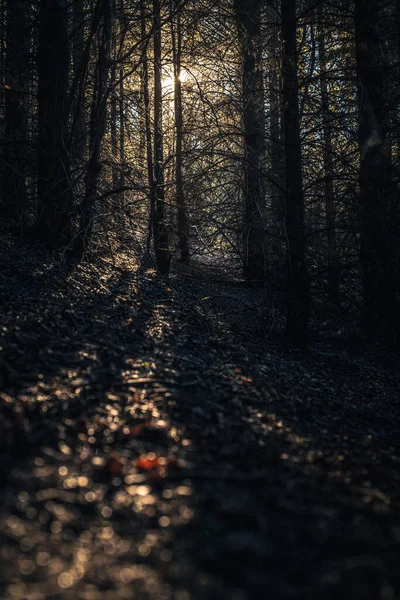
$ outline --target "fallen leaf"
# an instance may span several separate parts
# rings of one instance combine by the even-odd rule
[[[148,455],[143,455],[139,457],[136,461],[136,466],[138,470],[147,472],[158,469],[165,469],[166,467],[174,465],[177,461],[173,458],[158,457],[151,453]]]
[[[155,457],[155,458],[147,456],[148,455],[143,455],[138,458],[136,462],[136,466],[139,470],[144,471],[151,471],[149,470],[160,468],[158,467],[163,466],[160,460],[160,457]]]

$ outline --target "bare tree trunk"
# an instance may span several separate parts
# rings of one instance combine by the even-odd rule
[[[170,14],[174,73],[174,102],[175,124],[176,138],[175,161],[176,186],[177,219],[180,256],[181,262],[187,264],[190,258],[189,245],[189,234],[187,212],[183,184],[183,156],[182,152],[183,144],[183,121],[182,98],[181,66],[182,44],[181,17],[181,11],[179,5],[179,0],[171,0],[171,16]],[[176,9],[176,27],[174,14]]]
[[[270,36],[269,51],[270,62],[268,76],[268,89],[270,109],[269,119],[270,127],[270,157],[271,171],[279,186],[274,181],[270,181],[271,209],[273,223],[272,232],[275,239],[272,245],[274,257],[279,266],[282,262],[283,251],[282,243],[284,228],[284,207],[285,197],[282,191],[284,183],[284,156],[281,113],[282,113],[281,90],[282,85],[280,64],[281,60],[279,33],[278,27],[273,24]]]
[[[124,72],[123,65],[121,64],[120,69],[119,112],[119,122],[120,126],[119,135],[119,146],[120,160],[122,168],[120,175],[120,186],[124,188],[125,182],[125,176],[123,170],[124,165],[125,161],[125,99],[124,76]],[[121,192],[121,200],[123,206],[124,204],[124,192]]]
[[[67,147],[67,105],[69,58],[69,47],[67,21],[67,0],[41,0],[39,18],[38,79],[39,128],[38,133],[38,216],[36,227],[40,237],[52,245],[62,244],[69,235],[69,216],[72,206],[72,193],[70,185],[69,162]]]
[[[6,26],[7,4],[8,4],[7,0],[0,0],[0,64],[5,66],[6,60],[6,39],[7,35]],[[0,97],[1,101],[3,101],[4,96],[3,94],[5,82],[5,73],[1,73],[0,78],[1,76]]]
[[[298,347],[305,348],[308,343],[308,326],[310,310],[310,282],[306,264],[305,247],[304,198],[303,193],[300,131],[298,97],[297,60],[297,41],[296,4],[295,0],[282,0],[283,77],[284,124],[286,172],[286,225],[288,268],[288,284],[287,317],[286,330],[288,342]]]
[[[118,18],[119,28],[118,35],[114,33],[112,53],[114,62],[111,69],[111,85],[112,89],[110,105],[111,117],[110,129],[111,131],[111,144],[113,160],[112,179],[114,188],[123,187],[125,183],[125,179],[123,171],[123,167],[125,159],[125,132],[124,109],[125,96],[124,81],[124,67],[122,63],[118,64],[120,57],[118,56],[125,37],[126,30],[124,0],[114,0],[118,9]],[[119,206],[122,215],[124,211],[124,192],[119,193]]]
[[[168,234],[166,226],[165,209],[164,171],[163,146],[162,100],[162,60],[161,5],[160,0],[153,0],[154,34],[154,119],[155,137],[154,141],[155,195],[155,208],[153,218],[153,239],[157,268],[161,275],[167,278],[169,274],[171,256],[168,245]]]
[[[119,101],[118,105],[119,121],[119,155],[121,168],[119,180],[119,184],[122,189],[125,185],[124,164],[125,166],[125,100],[124,69],[124,65],[120,63],[119,70]],[[119,6],[121,27],[127,27],[124,23],[125,7],[124,0],[120,0]],[[121,205],[124,210],[125,207],[125,199],[124,192],[121,192]]]
[[[111,88],[110,103],[110,128],[112,164],[112,184],[115,189],[119,186],[119,171],[117,166],[115,165],[119,163],[119,138],[117,130],[117,124],[119,100],[118,98],[119,86],[117,88],[117,76],[119,76],[119,68],[117,72],[116,55],[116,37],[112,41],[112,47],[111,51],[114,62],[111,68],[110,84]]]
[[[141,7],[141,33],[143,42],[142,49],[142,88],[144,109],[145,127],[145,139],[148,183],[149,189],[150,213],[148,234],[147,239],[147,254],[149,257],[153,231],[154,215],[155,211],[156,197],[154,174],[151,119],[150,110],[149,75],[148,66],[148,53],[147,49],[148,43],[146,39],[147,32],[146,25],[146,9],[145,0],[141,0],[140,9]]]
[[[72,111],[74,122],[73,142],[71,149],[73,158],[78,165],[82,164],[85,156],[87,141],[87,130],[85,116],[84,96],[75,98],[74,94]],[[85,45],[84,40],[84,11],[83,0],[75,0],[72,4],[72,20],[74,33],[72,41],[72,60],[74,73],[78,72],[83,58]]]
[[[318,48],[320,68],[321,103],[323,126],[323,155],[325,175],[324,180],[325,209],[326,213],[327,247],[328,258],[327,263],[328,268],[327,285],[328,298],[332,301],[337,301],[338,293],[338,275],[336,249],[335,208],[334,198],[333,169],[333,153],[332,138],[333,134],[331,122],[331,117],[329,105],[329,95],[327,78],[328,76],[326,63],[325,40],[325,30],[323,20],[323,10],[321,5],[318,13],[319,25]]]
[[[81,206],[81,216],[79,232],[74,241],[74,258],[79,261],[83,258],[93,228],[94,210],[98,192],[98,181],[101,170],[101,149],[107,121],[107,102],[109,89],[108,84],[110,57],[113,28],[113,16],[114,0],[102,0],[102,10],[103,22],[97,70],[97,84],[94,89],[94,98],[92,106],[92,134],[90,156],[85,181],[85,196]]]
[[[239,36],[242,48],[242,87],[244,155],[244,237],[243,241],[244,257],[244,277],[249,281],[262,279],[265,274],[267,261],[265,239],[263,228],[263,218],[265,207],[265,183],[264,179],[265,161],[265,120],[261,42],[261,0],[235,0],[234,5]]]
[[[5,124],[2,159],[3,166],[2,173],[2,203],[6,214],[23,224],[27,200],[26,189],[26,176],[27,156],[29,84],[30,78],[29,68],[31,29],[31,20],[27,4],[22,0],[13,0],[8,3],[6,34],[5,73],[4,87],[5,93]]]
[[[398,309],[396,295],[398,285],[396,279],[396,250],[389,220],[390,195],[393,193],[391,160],[387,137],[387,125],[384,110],[382,71],[379,62],[379,40],[376,29],[378,18],[376,3],[372,0],[355,0],[355,23],[356,55],[358,80],[359,114],[359,138],[361,159],[360,168],[360,212],[361,220],[360,243],[360,258],[364,287],[364,308],[361,322],[366,333],[375,333],[385,324],[388,330],[398,328]]]

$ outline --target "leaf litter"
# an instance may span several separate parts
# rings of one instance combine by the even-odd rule
[[[113,265],[105,259],[67,273],[39,247],[4,239],[0,255],[1,346],[0,371],[1,482],[0,557],[2,598],[36,600],[71,597],[83,600],[223,598],[249,599],[267,597],[281,599],[361,598],[367,581],[376,598],[394,598],[400,595],[398,564],[400,537],[399,499],[399,358],[383,349],[316,341],[306,357],[286,352],[277,338],[271,336],[267,317],[268,291],[256,291],[213,280],[198,267],[176,270],[167,289],[150,269],[140,280],[134,275],[138,267],[121,258]]]

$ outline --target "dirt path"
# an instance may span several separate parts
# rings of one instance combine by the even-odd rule
[[[263,310],[264,295],[227,283],[210,283],[193,270],[173,276],[170,287],[123,261],[64,274],[38,249],[17,248],[10,240],[1,254],[0,296],[2,315],[0,420],[1,432],[0,598],[9,600],[77,599],[81,600],[188,599],[385,599],[400,597],[398,562],[400,535],[399,358],[377,351],[315,344],[306,357],[285,353],[276,341],[264,338],[269,326]]]

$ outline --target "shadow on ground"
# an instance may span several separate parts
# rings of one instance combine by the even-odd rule
[[[366,598],[365,582],[372,598],[393,598],[400,592],[397,559],[400,540],[398,520],[399,476],[397,372],[382,369],[376,353],[362,356],[316,346],[307,357],[284,354],[276,342],[261,335],[257,323],[262,298],[245,289],[233,292],[226,284],[213,284],[190,273],[176,273],[168,286],[130,264],[104,265],[81,268],[66,277],[38,249],[30,253],[9,243],[0,289],[4,310],[1,408],[3,432],[1,524],[2,542],[0,557],[3,598],[37,600],[51,598],[106,599],[275,598],[279,599]]]

